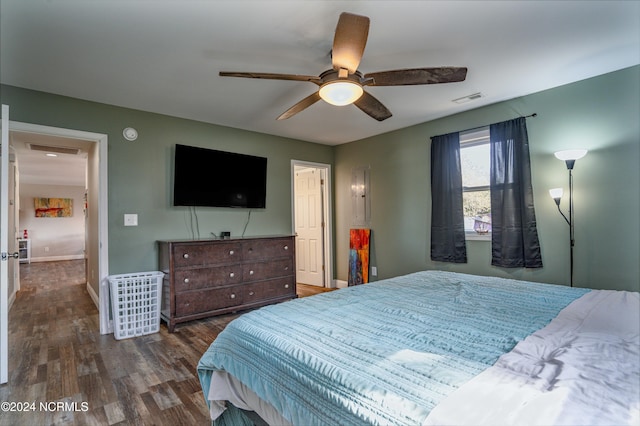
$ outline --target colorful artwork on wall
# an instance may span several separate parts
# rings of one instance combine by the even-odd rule
[[[73,213],[73,199],[69,198],[39,198],[34,198],[35,210],[35,217],[72,217]]]
[[[349,261],[348,284],[350,286],[367,283],[369,282],[369,278],[368,274],[369,270],[369,255],[370,229],[350,229],[350,246]]]

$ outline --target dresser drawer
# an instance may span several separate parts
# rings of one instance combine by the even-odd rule
[[[182,267],[227,264],[240,262],[241,256],[241,245],[236,242],[228,242],[230,243],[212,244],[205,243],[187,244],[177,244],[173,245],[173,255],[174,263],[176,268]]]
[[[239,305],[243,303],[243,298],[244,290],[243,286],[235,286],[216,289],[210,289],[194,291],[176,294],[175,314],[179,316],[183,316],[201,313],[215,310]]]
[[[294,248],[293,240],[290,238],[278,238],[274,239],[258,239],[242,242],[242,253],[243,261],[248,261],[264,259],[270,259],[280,257],[285,257],[292,256]]]
[[[286,296],[295,297],[296,291],[294,279],[293,277],[284,277],[252,284],[243,285],[244,292],[243,301],[248,304],[250,303]]]
[[[293,262],[291,258],[284,258],[271,261],[246,263],[242,265],[243,274],[242,272],[244,282],[249,282],[273,278],[288,276],[293,274]]]
[[[177,269],[174,274],[175,286],[175,291],[180,292],[200,289],[205,288],[209,288],[241,283],[242,279],[242,266],[238,264],[214,267],[198,268],[191,268]]]

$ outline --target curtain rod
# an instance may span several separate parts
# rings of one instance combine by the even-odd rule
[[[468,132],[491,126],[493,124],[496,124],[498,123],[492,123],[492,124],[486,125],[479,126],[472,128],[464,130],[459,131],[456,133],[461,133]],[[526,118],[537,117],[537,113],[532,113],[532,114],[525,116],[521,116],[516,118]],[[437,135],[440,136],[442,135]]]
[[[459,133],[468,132],[474,130],[480,129],[482,128],[492,126],[490,125],[495,124],[497,123],[492,123],[492,124],[480,126],[464,130],[460,131],[459,132]],[[537,115],[537,113],[533,113],[527,116],[522,116],[516,118],[525,118],[536,117]]]

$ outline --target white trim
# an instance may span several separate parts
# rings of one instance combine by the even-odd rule
[[[9,225],[8,216],[9,208],[8,204],[9,172],[9,129],[10,125],[9,114],[9,105],[1,105],[1,115],[0,164],[0,234],[0,252],[4,253],[8,252]],[[6,266],[0,268],[0,384],[8,383],[9,370],[8,355],[9,351],[8,326],[8,287],[9,283],[8,268],[8,264],[9,260],[5,260]]]
[[[485,234],[479,234],[475,232],[467,232],[469,231],[465,232],[465,240],[484,241],[486,241],[491,242],[492,238],[491,233]]]
[[[14,291],[13,294],[10,295],[8,299],[8,312],[10,312],[12,306],[16,298],[17,291]]]
[[[33,257],[30,259],[32,263],[37,262],[61,261],[70,260],[80,260],[85,258],[85,254],[81,254],[77,255],[71,255],[53,256],[41,257],[33,258]]]
[[[335,280],[335,288],[344,288],[348,287],[348,281],[340,280]]]
[[[99,296],[96,294],[89,281],[87,281],[86,286],[87,291],[89,295],[98,309],[100,309]]]
[[[333,196],[332,187],[332,172],[330,164],[312,162],[292,159],[291,162],[291,218],[292,232],[295,236],[295,167],[310,167],[325,170],[325,181],[323,187],[323,196],[325,201],[323,205],[324,210],[323,214],[325,219],[324,234],[324,256],[325,260],[324,281],[325,288],[335,288],[335,282],[333,279],[333,243],[332,239],[333,231],[333,211],[332,202]]]
[[[78,130],[9,121],[9,130],[78,139],[98,143],[99,161],[99,202],[100,208],[98,213],[99,255],[98,263],[99,267],[98,275],[100,280],[99,295],[100,334],[107,334],[112,332],[109,321],[108,280],[109,262],[108,253],[108,173],[107,163],[108,143],[108,135]]]

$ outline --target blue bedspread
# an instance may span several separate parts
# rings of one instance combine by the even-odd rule
[[[283,416],[295,425],[357,425],[361,424],[402,425],[421,424],[438,402],[467,381],[496,362],[499,356],[511,350],[517,342],[549,323],[563,308],[590,290],[561,286],[437,271],[426,271],[269,306],[243,315],[229,324],[200,359],[198,371],[206,399],[212,370],[225,370],[254,390],[259,397],[273,405]]]

